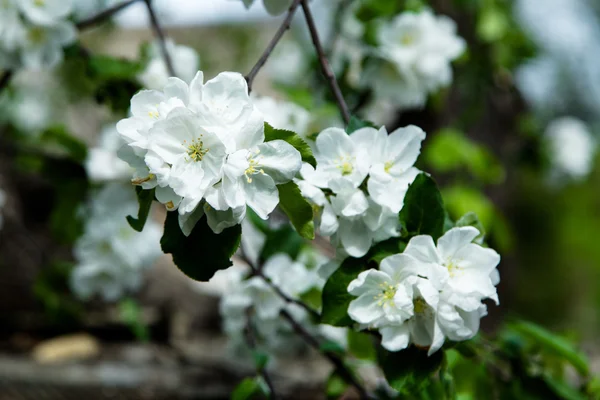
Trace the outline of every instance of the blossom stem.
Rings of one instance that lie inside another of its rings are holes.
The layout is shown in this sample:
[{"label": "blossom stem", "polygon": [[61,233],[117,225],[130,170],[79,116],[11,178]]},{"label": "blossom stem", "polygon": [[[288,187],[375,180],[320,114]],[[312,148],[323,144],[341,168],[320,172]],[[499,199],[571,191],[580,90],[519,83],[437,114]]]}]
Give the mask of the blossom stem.
[{"label": "blossom stem", "polygon": [[105,20],[139,0],[128,0],[123,2],[112,7],[108,8],[101,12],[87,19],[85,19],[76,23],[76,27],[80,30],[86,29],[93,26],[105,21]]},{"label": "blossom stem", "polygon": [[[250,309],[248,309],[246,313],[246,333],[245,337],[248,345],[252,351],[256,350],[256,335],[252,323]],[[269,398],[273,400],[278,400],[279,398],[276,393],[273,382],[265,366],[260,367],[256,370],[262,377],[269,388]]]},{"label": "blossom stem", "polygon": [[285,33],[290,27],[291,23],[296,11],[302,0],[294,0],[291,5],[283,22],[265,50],[257,62],[246,77],[249,92],[251,91],[253,82],[257,74],[264,65]]},{"label": "blossom stem", "polygon": [[332,351],[322,349],[318,340],[300,324],[299,324],[287,310],[283,309],[280,313],[280,316],[288,322],[296,332],[299,335],[312,347],[323,355],[333,364],[341,378],[345,380],[350,385],[354,387],[358,392],[361,399],[370,399],[371,397],[361,383],[357,380],[355,376],[348,368],[340,357]]},{"label": "blossom stem", "polygon": [[327,80],[334,96],[342,117],[346,125],[350,122],[350,115],[348,107],[344,99],[333,71],[326,56],[320,40],[314,19],[307,0],[301,0],[301,4],[303,9],[308,28],[314,45],[323,74]]},{"label": "blossom stem", "polygon": [[151,22],[152,28],[157,39],[158,39],[161,52],[169,74],[172,77],[176,76],[172,60],[167,48],[166,43],[165,34],[159,22],[155,12],[154,8],[151,3],[152,0],[144,0],[147,7]]}]

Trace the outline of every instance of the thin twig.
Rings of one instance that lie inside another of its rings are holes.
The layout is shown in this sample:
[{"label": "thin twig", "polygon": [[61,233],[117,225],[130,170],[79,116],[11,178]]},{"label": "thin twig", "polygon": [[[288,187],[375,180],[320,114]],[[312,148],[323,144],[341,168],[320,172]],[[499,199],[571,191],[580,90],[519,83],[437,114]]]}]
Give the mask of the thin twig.
[{"label": "thin twig", "polygon": [[76,23],[76,27],[80,30],[86,29],[102,22],[109,18],[118,12],[136,2],[140,0],[128,0],[107,9],[87,19],[85,19]]},{"label": "thin twig", "polygon": [[[246,333],[245,337],[248,344],[251,350],[256,350],[256,337],[254,329],[252,325],[251,317],[250,308],[246,311]],[[270,399],[275,400],[279,398],[276,393],[273,382],[265,366],[260,367],[262,368],[257,368],[257,372],[261,375],[264,380],[269,388],[270,394]]]},{"label": "thin twig", "polygon": [[346,125],[350,122],[350,115],[348,107],[344,99],[334,74],[328,61],[321,43],[319,37],[314,19],[307,0],[301,0],[301,3],[314,47],[317,53],[319,62],[323,73],[328,82],[334,96],[342,117]]},{"label": "thin twig", "polygon": [[283,309],[280,313],[281,317],[288,321],[296,333],[298,333],[309,345],[322,354],[333,364],[336,369],[336,371],[340,376],[343,379],[357,390],[361,399],[370,399],[371,397],[366,390],[347,367],[342,359],[338,355],[331,351],[323,350],[318,340],[300,324],[297,322],[287,310]]},{"label": "thin twig", "polygon": [[[320,317],[319,313],[314,310],[305,303],[300,300],[292,298],[286,294],[276,285],[267,277],[265,276],[261,270],[255,267],[249,263],[253,273],[261,278],[283,299],[288,303],[296,304],[301,307],[305,310],[314,318],[318,320]],[[247,263],[250,260],[246,260]]]},{"label": "thin twig", "polygon": [[301,0],[294,0],[289,9],[286,17],[273,38],[259,59],[250,72],[246,77],[249,92],[251,91],[253,82],[256,76],[265,63],[285,33],[290,27],[290,25],[297,9],[300,4]]},{"label": "thin twig", "polygon": [[159,22],[153,7],[151,3],[152,0],[144,0],[146,4],[149,14],[151,22],[152,27],[155,35],[159,42],[160,49],[169,74],[172,77],[176,75],[171,58],[166,45],[166,40],[164,32]]}]

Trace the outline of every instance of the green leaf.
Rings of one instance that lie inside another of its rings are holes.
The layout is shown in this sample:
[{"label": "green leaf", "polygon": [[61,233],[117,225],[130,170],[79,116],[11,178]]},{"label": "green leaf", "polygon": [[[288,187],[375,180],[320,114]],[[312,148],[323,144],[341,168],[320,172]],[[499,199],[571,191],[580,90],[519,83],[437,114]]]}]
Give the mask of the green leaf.
[{"label": "green leaf", "polygon": [[427,355],[427,351],[412,346],[404,350],[397,352],[390,352],[382,348],[378,349],[379,366],[380,365],[390,386],[401,393],[406,393],[420,390],[423,386],[427,384],[432,375],[440,368],[444,359],[444,355],[443,351],[438,351],[430,356]]},{"label": "green leaf", "polygon": [[485,229],[483,225],[479,219],[476,213],[472,212],[469,212],[464,215],[456,222],[455,226],[458,227],[470,226],[474,227],[479,230],[480,234],[474,240],[475,242],[480,244],[483,243],[484,238],[485,234]]},{"label": "green leaf", "polygon": [[423,234],[432,236],[435,242],[442,235],[445,218],[445,212],[441,195],[434,180],[425,174],[421,172],[409,187],[405,197],[404,204],[399,216],[403,227],[411,236]]},{"label": "green leaf", "polygon": [[140,186],[136,186],[135,189],[138,200],[139,206],[138,215],[137,219],[131,216],[127,216],[127,220],[131,227],[138,232],[142,232],[148,217],[154,197],[155,189],[147,190],[142,189]]},{"label": "green leaf", "polygon": [[310,240],[314,239],[315,235],[314,232],[313,209],[306,199],[302,197],[300,190],[296,183],[292,182],[288,182],[288,183],[277,186],[279,193],[279,205],[288,217],[299,234],[303,237]]},{"label": "green leaf", "polygon": [[550,389],[560,398],[566,400],[585,400],[589,398],[566,383],[558,380],[550,376],[544,376],[543,379]]},{"label": "green leaf", "polygon": [[241,381],[231,394],[231,400],[246,400],[254,398],[258,395],[262,394],[262,390],[261,386],[259,382],[256,378],[246,378]]},{"label": "green leaf", "polygon": [[276,129],[265,122],[265,140],[266,142],[274,140],[284,140],[295,148],[300,152],[303,161],[308,163],[314,167],[316,167],[316,160],[309,145],[299,135],[292,131]]},{"label": "green leaf", "polygon": [[366,127],[371,127],[376,128],[376,126],[373,122],[363,120],[355,116],[351,116],[351,118],[346,129],[347,134],[351,134],[359,129]]},{"label": "green leaf", "polygon": [[357,277],[359,273],[363,271],[367,268],[367,264],[363,259],[347,258],[342,263],[338,269],[333,273],[327,281],[323,289],[322,298],[322,304],[321,323],[337,326],[349,326],[354,323],[347,314],[347,310],[350,303],[356,297],[349,294],[347,290],[349,283]]},{"label": "green leaf", "polygon": [[187,276],[198,281],[208,281],[217,270],[225,269],[232,265],[231,258],[239,246],[241,237],[241,224],[225,229],[221,234],[215,234],[208,225],[205,216],[200,219],[188,237],[183,234],[179,226],[177,212],[168,212],[161,244],[163,252],[172,254],[174,263]]},{"label": "green leaf", "polygon": [[550,332],[543,328],[533,323],[525,321],[519,321],[510,324],[509,327],[521,335],[532,341],[535,345],[540,346],[547,351],[556,355],[568,361],[578,372],[584,376],[589,375],[589,367],[587,358],[575,348],[575,346],[567,340]]},{"label": "green leaf", "polygon": [[366,256],[369,262],[374,262],[378,264],[386,257],[396,254],[400,253],[405,249],[406,244],[397,238],[392,238],[378,243],[371,248],[369,252]]},{"label": "green leaf", "polygon": [[277,253],[284,253],[289,255],[292,259],[296,259],[304,243],[303,239],[300,236],[289,224],[285,224],[281,228],[264,232],[266,236],[264,245],[261,252],[260,257],[261,261],[265,261]]},{"label": "green leaf", "polygon": [[332,399],[341,399],[348,388],[348,385],[343,378],[341,378],[335,371],[332,372],[327,381],[326,388],[326,392],[327,398]]},{"label": "green leaf", "polygon": [[353,330],[349,330],[348,335],[348,351],[354,356],[359,359],[366,360],[375,361],[377,356],[376,349],[373,342],[373,336],[367,333],[363,332],[358,332]]},{"label": "green leaf", "polygon": [[131,330],[139,341],[144,342],[148,342],[150,339],[150,333],[148,327],[144,321],[142,315],[142,311],[138,302],[134,299],[130,298],[125,298],[118,304],[120,318]]},{"label": "green leaf", "polygon": [[141,63],[124,59],[103,55],[92,55],[89,59],[89,64],[90,74],[95,78],[100,80],[119,79],[131,79],[135,80],[137,75],[141,72],[142,67]]},{"label": "green leaf", "polygon": [[266,366],[268,364],[269,358],[268,354],[267,354],[263,352],[254,350],[252,353],[255,364],[255,366],[258,371],[262,371]]}]

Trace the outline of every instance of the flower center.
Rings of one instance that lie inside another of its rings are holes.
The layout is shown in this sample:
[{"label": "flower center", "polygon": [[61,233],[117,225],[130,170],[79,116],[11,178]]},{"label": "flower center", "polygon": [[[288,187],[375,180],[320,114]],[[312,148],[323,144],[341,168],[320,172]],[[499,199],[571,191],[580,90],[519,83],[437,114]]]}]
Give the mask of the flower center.
[{"label": "flower center", "polygon": [[35,28],[30,29],[28,33],[28,37],[31,42],[35,44],[39,44],[43,42],[45,37],[45,33],[44,30],[38,27],[33,27]]},{"label": "flower center", "polygon": [[462,272],[462,268],[455,263],[454,261],[450,260],[444,264],[446,267],[448,271],[450,277],[453,278],[457,276]]},{"label": "flower center", "polygon": [[417,314],[423,314],[427,312],[429,308],[429,307],[425,300],[421,297],[415,299],[413,303],[414,309],[414,313]]},{"label": "flower center", "polygon": [[415,41],[415,36],[410,33],[406,33],[402,35],[400,39],[400,43],[405,46],[409,46],[413,44]]},{"label": "flower center", "polygon": [[245,170],[244,174],[246,177],[248,183],[252,183],[252,175],[259,173],[264,175],[265,173],[263,169],[259,168],[260,167],[259,163],[260,159],[258,158],[254,158],[260,153],[260,149],[255,151],[254,155],[253,156],[251,152],[248,159],[249,164],[248,168]]},{"label": "flower center", "polygon": [[392,301],[393,301],[395,295],[397,290],[397,288],[389,283],[386,282],[379,285],[382,290],[381,293],[374,298],[379,301],[376,303],[381,306]]},{"label": "flower center", "polygon": [[34,0],[34,5],[38,7],[43,7],[45,4],[45,0]]},{"label": "flower center", "polygon": [[353,167],[354,169],[352,162],[354,159],[354,157],[348,156],[341,156],[339,160],[337,160],[336,165],[336,166],[341,172],[343,176],[350,175],[353,171]]},{"label": "flower center", "polygon": [[188,148],[187,154],[190,158],[191,161],[197,162],[202,161],[205,155],[209,152],[208,148],[204,149],[204,144],[202,139],[202,135],[200,135],[200,138],[194,139],[191,144],[187,145],[187,141],[184,140],[184,146]]},{"label": "flower center", "polygon": [[384,165],[384,169],[386,173],[389,173],[394,164],[390,161],[386,161]]}]

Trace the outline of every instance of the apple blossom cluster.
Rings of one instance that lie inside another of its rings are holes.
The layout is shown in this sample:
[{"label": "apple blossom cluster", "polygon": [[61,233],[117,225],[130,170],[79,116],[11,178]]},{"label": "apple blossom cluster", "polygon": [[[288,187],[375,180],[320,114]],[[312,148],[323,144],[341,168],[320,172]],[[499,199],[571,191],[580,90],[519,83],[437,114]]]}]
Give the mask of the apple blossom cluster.
[{"label": "apple blossom cluster", "polygon": [[52,67],[61,61],[63,57],[63,47],[72,43],[76,40],[77,34],[74,24],[67,19],[72,10],[72,2],[68,0],[3,0],[0,4],[0,69],[9,69],[22,66],[26,68],[37,69],[44,67]]},{"label": "apple blossom cluster", "polygon": [[412,238],[403,253],[386,257],[381,261],[379,269],[371,269],[362,272],[348,285],[348,292],[356,298],[349,304],[348,315],[363,328],[378,329],[382,336],[382,346],[390,351],[399,351],[411,344],[427,348],[429,356],[439,350],[446,340],[461,341],[472,338],[478,331],[480,318],[488,314],[483,299],[490,299],[498,303],[495,285],[499,282],[497,267],[501,257],[494,251],[471,242],[481,233],[474,227],[456,227],[446,232],[435,244],[431,236],[421,235]]},{"label": "apple blossom cluster", "polygon": [[294,147],[282,140],[265,141],[263,116],[254,105],[249,95],[246,81],[240,73],[224,72],[204,83],[202,72],[198,72],[189,85],[172,76],[162,91],[143,90],[131,99],[131,117],[120,121],[116,128],[127,144],[119,154],[135,170],[132,182],[146,189],[156,188],[155,194],[158,201],[164,204],[169,211],[178,210],[180,228],[188,236],[198,220],[205,214],[210,227],[216,233],[240,223],[245,216],[247,205],[261,218],[266,219],[279,203],[278,185],[291,181],[301,168],[301,155]]},{"label": "apple blossom cluster", "polygon": [[571,177],[574,179],[584,179],[592,170],[597,143],[594,137],[585,123],[578,119],[571,117],[563,117],[554,120],[549,124],[546,130],[546,139],[549,145],[550,155],[554,170],[554,174],[563,174]]},{"label": "apple blossom cluster", "polygon": [[117,183],[107,185],[96,193],[85,212],[89,216],[86,221],[84,233],[75,244],[74,253],[77,264],[71,275],[71,288],[80,299],[88,299],[98,295],[106,301],[115,301],[129,291],[135,291],[140,287],[144,270],[152,266],[161,253],[160,240],[163,230],[155,221],[148,220],[143,231],[137,232],[129,226],[125,216],[134,215],[137,211],[137,201],[131,190]]},{"label": "apple blossom cluster", "polygon": [[[170,75],[160,49],[160,44],[156,41],[151,44],[149,51],[150,58],[144,70],[136,77],[145,88],[155,90],[159,90],[166,86]],[[176,76],[186,82],[190,82],[194,77],[199,68],[200,61],[199,56],[195,50],[189,47],[182,45],[176,45],[171,39],[166,39],[165,44],[167,51],[170,56]]]},{"label": "apple blossom cluster", "polygon": [[449,85],[452,79],[452,69],[450,63],[461,55],[466,47],[465,41],[456,34],[456,24],[450,18],[443,16],[435,16],[430,10],[426,9],[420,12],[406,12],[397,16],[392,20],[381,25],[377,34],[377,45],[373,53],[384,61],[383,65],[378,65],[365,71],[364,79],[368,85],[372,85],[378,97],[390,99],[401,107],[418,107],[425,104],[428,94]]},{"label": "apple blossom cluster", "polygon": [[420,172],[413,166],[420,152],[421,144],[426,135],[420,128],[411,125],[404,128],[400,128],[388,135],[385,126],[378,130],[370,127],[361,128],[350,135],[340,128],[328,128],[317,136],[315,146],[316,169],[305,163],[301,170],[302,179],[296,180],[303,196],[312,203],[319,217],[319,230],[322,235],[332,236],[333,242],[340,245],[346,253],[353,257],[363,257],[373,244],[400,235],[398,212],[403,208],[403,199],[409,186]]},{"label": "apple blossom cluster", "polygon": [[[286,355],[304,349],[303,340],[294,331],[290,324],[280,317],[280,311],[285,310],[298,322],[313,334],[335,341],[341,345],[346,345],[347,330],[326,325],[316,325],[306,310],[297,304],[287,302],[260,276],[249,276],[248,271],[237,267],[233,267],[216,273],[227,277],[227,291],[223,294],[220,304],[220,312],[223,319],[223,329],[230,341],[232,348],[237,350],[247,348],[244,336],[245,327],[248,323],[248,313],[251,313],[252,326],[259,345],[268,352],[277,355]],[[325,282],[316,272],[316,268],[308,269],[301,254],[298,261],[293,261],[288,254],[280,253],[269,258],[262,267],[262,273],[276,286],[290,298],[297,299],[311,290],[321,290]]]}]

